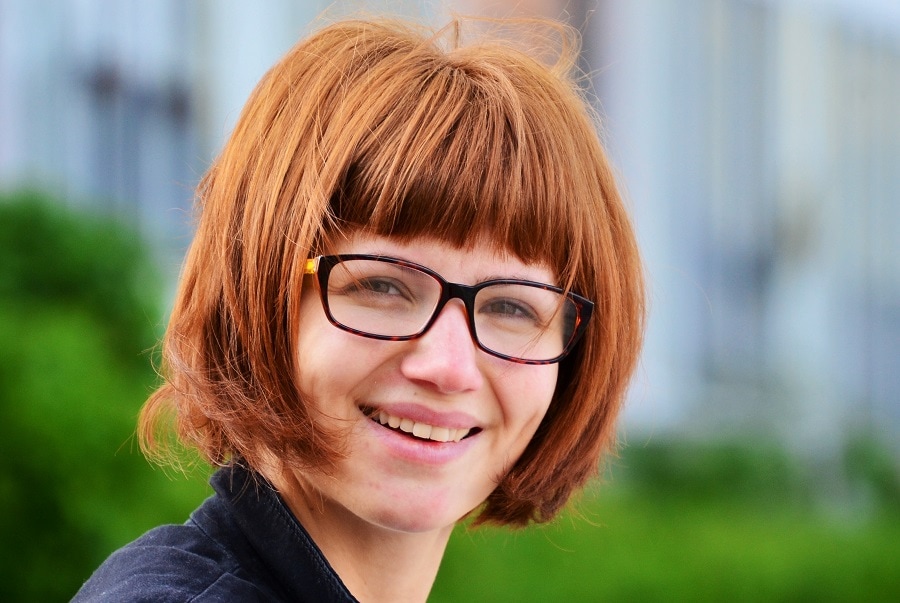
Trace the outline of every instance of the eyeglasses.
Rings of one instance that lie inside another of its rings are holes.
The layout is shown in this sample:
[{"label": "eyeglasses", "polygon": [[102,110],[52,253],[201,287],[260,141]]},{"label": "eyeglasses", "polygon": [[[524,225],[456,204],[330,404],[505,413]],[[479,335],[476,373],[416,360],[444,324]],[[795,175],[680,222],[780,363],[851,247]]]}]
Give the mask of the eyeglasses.
[{"label": "eyeglasses", "polygon": [[316,275],[322,302],[327,318],[336,327],[361,336],[380,340],[401,341],[414,339],[426,333],[449,300],[459,298],[465,305],[470,333],[479,348],[496,357],[523,364],[551,364],[559,361],[568,354],[585,330],[593,311],[593,303],[585,298],[551,285],[516,279],[489,280],[472,286],[449,282],[429,268],[396,258],[364,254],[318,256],[306,261],[305,274]]}]

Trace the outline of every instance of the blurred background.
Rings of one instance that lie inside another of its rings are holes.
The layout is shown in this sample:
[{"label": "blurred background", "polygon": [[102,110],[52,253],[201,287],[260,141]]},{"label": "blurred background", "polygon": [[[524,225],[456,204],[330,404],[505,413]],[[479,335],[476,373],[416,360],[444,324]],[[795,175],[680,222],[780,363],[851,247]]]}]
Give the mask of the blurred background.
[{"label": "blurred background", "polygon": [[209,492],[202,467],[188,477],[150,467],[140,456],[133,436],[137,410],[157,381],[151,365],[191,230],[192,189],[224,142],[248,94],[267,68],[321,20],[364,11],[443,23],[449,14],[538,15],[567,21],[583,32],[583,63],[602,121],[602,135],[623,180],[647,265],[651,310],[646,350],[622,426],[622,453],[602,469],[606,478],[554,525],[517,532],[461,529],[455,534],[432,597],[436,601],[900,600],[900,136],[900,3],[895,0],[396,0],[240,2],[236,0],[0,0],[0,547],[0,601],[66,601],[110,551],[160,522],[180,522]]}]

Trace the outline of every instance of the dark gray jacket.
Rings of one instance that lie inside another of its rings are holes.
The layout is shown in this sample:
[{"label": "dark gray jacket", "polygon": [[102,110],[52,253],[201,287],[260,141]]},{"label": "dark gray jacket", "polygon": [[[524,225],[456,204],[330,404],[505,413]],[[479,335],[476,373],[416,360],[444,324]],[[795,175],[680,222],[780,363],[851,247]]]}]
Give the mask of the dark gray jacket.
[{"label": "dark gray jacket", "polygon": [[215,493],[198,508],[184,525],[169,525],[156,528],[111,555],[95,572],[75,596],[74,602],[168,602],[186,603],[266,601],[271,602],[356,602],[303,527],[295,519],[273,488],[260,476],[236,465],[217,471],[211,480]]}]

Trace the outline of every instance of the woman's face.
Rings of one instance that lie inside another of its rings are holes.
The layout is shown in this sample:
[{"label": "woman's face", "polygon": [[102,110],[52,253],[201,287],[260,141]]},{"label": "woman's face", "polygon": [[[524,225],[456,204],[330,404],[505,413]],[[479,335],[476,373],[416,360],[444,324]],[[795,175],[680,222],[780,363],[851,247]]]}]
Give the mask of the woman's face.
[{"label": "woman's face", "polygon": [[[384,341],[362,337],[335,327],[328,320],[310,279],[303,294],[298,344],[301,389],[321,413],[322,428],[346,432],[346,454],[331,477],[295,473],[287,499],[297,513],[298,496],[305,508],[340,514],[341,525],[374,526],[402,532],[424,532],[451,529],[454,523],[482,503],[524,450],[548,409],[557,382],[557,365],[524,365],[497,358],[478,349],[470,334],[463,302],[451,299],[423,337],[406,341]],[[424,265],[452,282],[472,285],[494,278],[514,278],[556,284],[556,275],[544,265],[526,264],[480,243],[465,251],[428,238],[403,244],[389,237],[356,235],[334,250],[334,254],[361,253],[388,256]]]}]

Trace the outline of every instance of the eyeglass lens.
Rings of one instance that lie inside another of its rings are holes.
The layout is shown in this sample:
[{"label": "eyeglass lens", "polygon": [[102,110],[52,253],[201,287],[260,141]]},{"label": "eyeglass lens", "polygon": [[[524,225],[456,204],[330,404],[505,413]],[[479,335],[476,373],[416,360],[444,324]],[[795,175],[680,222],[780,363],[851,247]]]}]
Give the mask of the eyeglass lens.
[{"label": "eyeglass lens", "polygon": [[[328,279],[327,294],[328,306],[334,320],[351,329],[373,335],[387,337],[407,337],[420,334],[432,318],[441,298],[442,284],[432,276],[413,267],[370,259],[351,259],[339,262],[332,269]],[[476,336],[481,346],[500,354],[525,360],[549,360],[561,355],[572,335],[577,309],[570,299],[558,292],[526,284],[491,284],[478,290],[472,310]]]}]

